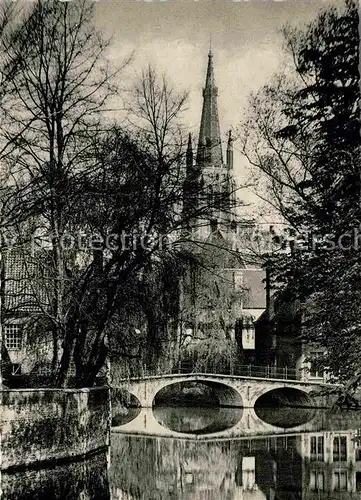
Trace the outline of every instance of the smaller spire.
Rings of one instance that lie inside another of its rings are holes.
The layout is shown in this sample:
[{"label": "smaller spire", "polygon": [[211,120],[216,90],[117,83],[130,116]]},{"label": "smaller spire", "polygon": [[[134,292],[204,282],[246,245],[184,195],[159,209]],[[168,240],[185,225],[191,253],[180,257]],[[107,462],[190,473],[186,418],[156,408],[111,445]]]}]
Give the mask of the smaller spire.
[{"label": "smaller spire", "polygon": [[232,132],[233,131],[229,130],[228,138],[226,160],[228,169],[232,169],[233,167],[233,141]]},{"label": "smaller spire", "polygon": [[192,152],[192,136],[191,132],[189,132],[188,139],[187,152]]},{"label": "smaller spire", "polygon": [[197,159],[196,160],[199,164],[203,162],[205,158],[205,143],[203,139],[202,135],[200,135],[198,145],[197,155]]},{"label": "smaller spire", "polygon": [[188,176],[193,166],[193,157],[192,138],[191,133],[189,133],[188,140],[188,142],[186,154],[186,163],[188,174]]},{"label": "smaller spire", "polygon": [[209,50],[208,57],[212,57],[213,56],[212,51],[212,33],[210,33],[210,37]]}]

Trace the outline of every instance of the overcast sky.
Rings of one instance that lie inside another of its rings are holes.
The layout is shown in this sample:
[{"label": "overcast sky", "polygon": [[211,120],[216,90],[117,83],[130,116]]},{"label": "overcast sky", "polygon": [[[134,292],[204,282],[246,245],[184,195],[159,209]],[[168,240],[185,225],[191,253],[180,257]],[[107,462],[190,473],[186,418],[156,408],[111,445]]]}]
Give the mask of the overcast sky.
[{"label": "overcast sky", "polygon": [[[106,36],[114,36],[110,57],[118,64],[134,51],[134,60],[122,75],[124,87],[129,87],[136,77],[149,62],[160,72],[165,72],[173,84],[178,88],[190,91],[189,105],[184,120],[193,134],[197,137],[201,112],[202,88],[204,84],[210,35],[212,39],[212,50],[214,55],[215,77],[219,92],[218,104],[222,139],[226,138],[227,129],[236,127],[247,108],[247,100],[251,92],[259,89],[282,64],[282,36],[279,31],[287,22],[301,26],[313,20],[319,11],[331,4],[342,5],[340,0],[289,0],[285,1],[259,0],[234,2],[230,0],[172,0],[147,2],[141,0],[101,1],[96,3],[96,23]],[[235,159],[235,174],[240,181],[247,175],[247,167],[238,154]]]}]

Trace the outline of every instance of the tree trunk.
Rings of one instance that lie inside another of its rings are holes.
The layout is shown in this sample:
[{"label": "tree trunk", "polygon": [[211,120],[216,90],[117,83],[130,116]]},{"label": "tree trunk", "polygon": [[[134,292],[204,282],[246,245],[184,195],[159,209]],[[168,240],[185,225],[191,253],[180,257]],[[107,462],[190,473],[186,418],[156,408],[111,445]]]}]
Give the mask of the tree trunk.
[{"label": "tree trunk", "polygon": [[52,376],[53,382],[55,382],[58,364],[59,349],[58,342],[58,333],[56,328],[54,324],[52,329],[53,349],[52,360],[51,364]]},{"label": "tree trunk", "polygon": [[69,371],[73,354],[74,346],[74,340],[72,335],[65,335],[64,339],[64,343],[63,350],[58,371],[55,384],[56,387],[64,387],[67,385],[69,377]]}]

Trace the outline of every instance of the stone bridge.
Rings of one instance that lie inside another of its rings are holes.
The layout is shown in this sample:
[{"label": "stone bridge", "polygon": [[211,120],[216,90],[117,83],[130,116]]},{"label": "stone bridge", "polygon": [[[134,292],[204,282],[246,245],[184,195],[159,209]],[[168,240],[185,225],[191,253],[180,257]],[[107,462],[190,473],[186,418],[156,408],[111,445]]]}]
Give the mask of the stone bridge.
[{"label": "stone bridge", "polygon": [[135,397],[142,408],[151,408],[158,393],[166,387],[184,382],[198,382],[211,388],[217,396],[220,406],[233,407],[253,408],[256,404],[260,397],[268,393],[276,392],[287,400],[298,406],[313,406],[324,407],[330,405],[327,397],[320,395],[325,389],[336,388],[337,386],[315,382],[307,382],[295,380],[274,379],[257,377],[212,374],[206,373],[192,373],[190,374],[175,374],[152,376],[136,379],[128,379],[120,380],[116,387],[125,390]]}]

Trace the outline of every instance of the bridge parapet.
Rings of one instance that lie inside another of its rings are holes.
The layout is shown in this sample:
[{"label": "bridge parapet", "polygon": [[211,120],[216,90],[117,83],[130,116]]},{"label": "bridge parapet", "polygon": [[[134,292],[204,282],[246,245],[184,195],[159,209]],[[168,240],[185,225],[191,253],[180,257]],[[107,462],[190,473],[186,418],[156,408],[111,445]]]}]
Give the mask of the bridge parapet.
[{"label": "bridge parapet", "polygon": [[182,361],[179,365],[173,372],[174,373],[182,374],[189,373],[206,373],[222,375],[241,376],[255,377],[292,380],[303,380],[303,376],[304,372],[296,368],[285,366],[285,367],[266,365],[261,366],[252,364],[244,365],[238,363],[230,362],[228,366],[221,367],[212,366],[212,362],[203,366],[196,363]]}]

